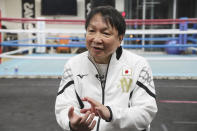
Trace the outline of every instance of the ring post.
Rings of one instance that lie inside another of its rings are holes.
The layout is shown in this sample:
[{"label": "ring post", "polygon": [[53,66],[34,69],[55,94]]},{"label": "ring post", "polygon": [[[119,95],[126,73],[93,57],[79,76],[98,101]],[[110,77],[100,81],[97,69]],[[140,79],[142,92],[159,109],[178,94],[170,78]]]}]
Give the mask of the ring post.
[{"label": "ring post", "polygon": [[[1,45],[2,41],[2,36],[0,31],[0,54],[2,54],[2,49]],[[2,28],[1,19],[1,9],[0,12],[0,30]],[[2,60],[1,56],[0,59],[0,65],[2,61]]]},{"label": "ring post", "polygon": [[[37,33],[37,42],[44,45],[45,43],[46,45],[46,37],[45,33]],[[44,21],[38,21],[37,24],[37,28],[39,31],[43,31],[45,28],[45,23],[44,19],[46,18],[40,17],[38,18]],[[46,47],[37,47],[36,49],[36,53],[45,53],[46,51]]]},{"label": "ring post", "polygon": [[[197,24],[195,24],[197,23],[193,24],[193,29],[196,30],[197,30]],[[197,39],[197,34],[193,34],[192,37],[195,39]],[[193,44],[197,44],[197,41],[193,41]]]},{"label": "ring post", "polygon": [[[179,44],[183,44],[183,45],[187,44],[187,34],[180,34],[179,37]],[[184,31],[188,30],[188,21],[183,21],[185,22],[181,22],[179,26],[180,31]],[[183,20],[187,20],[189,18],[185,17],[183,17],[179,19]],[[182,47],[178,49],[181,51],[184,51],[185,49],[186,48]]]},{"label": "ring post", "polygon": [[[197,34],[193,34],[192,37],[193,38],[196,40],[192,42],[194,43],[192,44],[197,44]],[[197,24],[195,24],[197,23],[193,24],[193,29],[196,30],[197,30]],[[196,54],[197,50],[192,50],[192,54]]]}]

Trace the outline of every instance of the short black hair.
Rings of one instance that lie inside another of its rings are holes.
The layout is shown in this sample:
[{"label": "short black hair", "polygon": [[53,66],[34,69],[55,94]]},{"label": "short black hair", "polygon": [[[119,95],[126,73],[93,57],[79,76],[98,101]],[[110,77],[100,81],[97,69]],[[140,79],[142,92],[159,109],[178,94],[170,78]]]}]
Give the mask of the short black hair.
[{"label": "short black hair", "polygon": [[92,9],[90,13],[88,15],[86,19],[85,26],[86,31],[91,20],[93,16],[97,14],[101,14],[105,22],[110,24],[111,26],[116,28],[118,32],[118,35],[124,35],[125,33],[126,28],[126,24],[124,18],[122,16],[114,7],[110,6],[99,6],[97,7]]}]

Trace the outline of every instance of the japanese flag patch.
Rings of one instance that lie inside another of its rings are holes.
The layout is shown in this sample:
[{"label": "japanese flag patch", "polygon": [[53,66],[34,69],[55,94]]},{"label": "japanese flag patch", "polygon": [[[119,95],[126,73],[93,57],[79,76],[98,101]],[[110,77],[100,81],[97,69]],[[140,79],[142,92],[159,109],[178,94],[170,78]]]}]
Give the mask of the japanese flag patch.
[{"label": "japanese flag patch", "polygon": [[122,71],[122,75],[125,76],[132,76],[132,70],[131,69],[127,67],[123,67]]}]

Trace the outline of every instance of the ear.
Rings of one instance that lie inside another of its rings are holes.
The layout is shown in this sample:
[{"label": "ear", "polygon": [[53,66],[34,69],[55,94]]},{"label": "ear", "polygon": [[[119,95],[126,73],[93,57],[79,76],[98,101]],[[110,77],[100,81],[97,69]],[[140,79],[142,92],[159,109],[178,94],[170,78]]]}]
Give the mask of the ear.
[{"label": "ear", "polygon": [[119,37],[120,44],[122,41],[124,36],[122,35],[117,36]]},{"label": "ear", "polygon": [[118,38],[119,42],[119,46],[120,48],[124,35],[119,35]]}]

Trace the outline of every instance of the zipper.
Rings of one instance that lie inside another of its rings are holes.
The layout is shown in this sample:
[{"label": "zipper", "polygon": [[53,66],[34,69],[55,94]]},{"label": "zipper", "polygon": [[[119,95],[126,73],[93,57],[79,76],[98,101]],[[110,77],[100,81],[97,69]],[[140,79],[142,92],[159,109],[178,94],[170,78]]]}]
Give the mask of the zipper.
[{"label": "zipper", "polygon": [[[104,106],[105,96],[105,87],[107,78],[108,70],[110,64],[111,58],[113,56],[111,56],[108,64],[105,76],[105,80],[104,81],[100,80],[99,80],[101,84],[102,92],[102,103]],[[97,71],[99,76],[101,76],[99,72],[98,68],[95,63],[91,60],[92,59],[88,57],[88,59],[92,62],[95,67]],[[96,131],[99,131],[100,121],[101,118],[99,117],[97,125],[97,127]]]}]

